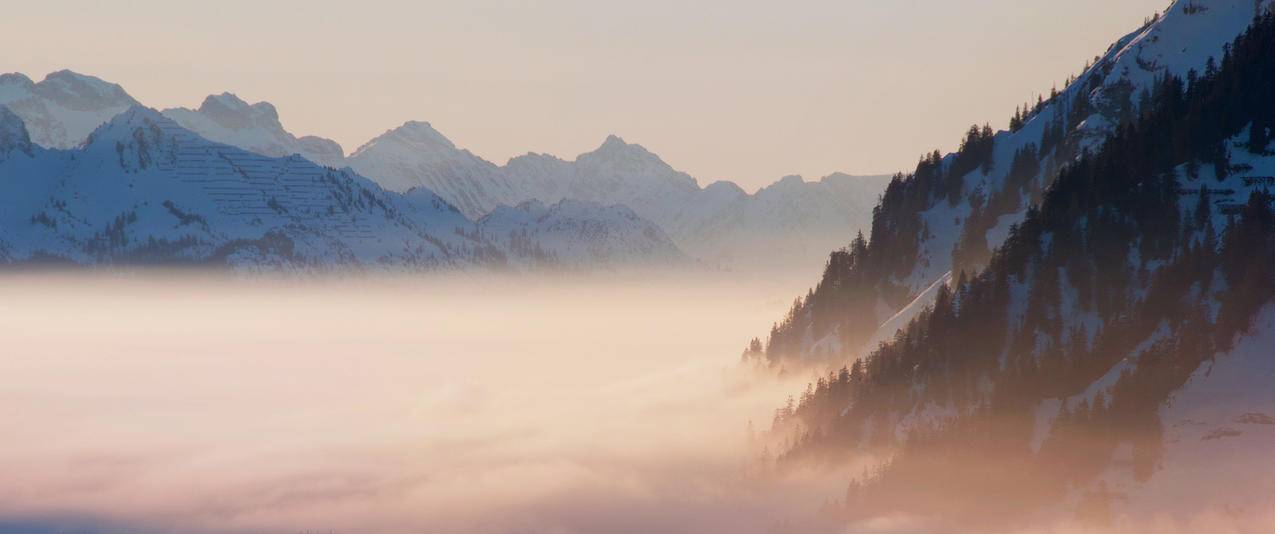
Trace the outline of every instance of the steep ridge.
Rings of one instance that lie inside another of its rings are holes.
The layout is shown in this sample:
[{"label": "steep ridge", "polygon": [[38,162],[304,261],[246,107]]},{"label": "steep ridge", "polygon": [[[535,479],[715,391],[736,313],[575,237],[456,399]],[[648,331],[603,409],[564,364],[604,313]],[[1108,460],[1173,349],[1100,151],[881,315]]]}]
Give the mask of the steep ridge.
[{"label": "steep ridge", "polygon": [[296,154],[321,165],[332,167],[343,167],[344,153],[340,145],[331,140],[312,136],[298,138],[284,129],[274,106],[266,102],[249,104],[233,94],[227,93],[208,96],[198,109],[174,108],[163,110],[163,114],[185,128],[207,139],[271,157],[285,157]]},{"label": "steep ridge", "polygon": [[33,142],[43,147],[64,149],[76,147],[96,128],[121,112],[139,104],[118,85],[94,77],[63,70],[49,74],[43,81],[37,83],[19,73],[0,74],[0,105],[6,106],[23,120]]},{"label": "steep ridge", "polygon": [[[773,364],[802,365],[830,361],[835,364],[863,355],[868,339],[894,336],[892,332],[875,332],[880,326],[946,273],[973,272],[989,262],[992,249],[1003,242],[1061,170],[1125,125],[1146,105],[1157,79],[1167,74],[1185,77],[1194,69],[1198,76],[1215,68],[1226,47],[1271,2],[1264,0],[1195,0],[1174,2],[1165,13],[1118,41],[1066,87],[1016,113],[1009,131],[993,132],[990,127],[971,127],[957,153],[924,155],[912,174],[897,176],[888,187],[875,211],[869,237],[831,255],[820,282],[772,330],[765,346],[766,358]],[[835,354],[812,354],[812,347],[841,346]]]},{"label": "steep ridge", "polygon": [[1203,73],[1161,77],[1153,83],[1143,104],[1103,143],[1062,168],[1037,207],[1029,208],[982,271],[938,286],[931,305],[868,356],[815,382],[799,400],[777,411],[770,437],[778,464],[864,462],[872,466],[825,506],[824,518],[837,524],[897,515],[926,518],[970,530],[1076,520],[1089,527],[1123,520],[1144,525],[1165,515],[1198,516],[1225,510],[1230,516],[1264,513],[1271,495],[1229,490],[1200,498],[1194,479],[1219,486],[1227,473],[1243,473],[1242,480],[1268,480],[1275,471],[1263,460],[1271,417],[1271,310],[1275,302],[1275,278],[1268,267],[1275,258],[1275,153],[1269,146],[1275,103],[1269,96],[1275,83],[1275,13],[1265,10]]}]

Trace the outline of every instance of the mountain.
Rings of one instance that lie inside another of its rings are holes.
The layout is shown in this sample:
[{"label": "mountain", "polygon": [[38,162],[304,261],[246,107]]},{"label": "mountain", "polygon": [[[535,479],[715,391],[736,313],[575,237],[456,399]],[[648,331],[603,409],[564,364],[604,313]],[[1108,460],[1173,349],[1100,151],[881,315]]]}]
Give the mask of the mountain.
[{"label": "mountain", "polygon": [[[1226,47],[1270,2],[1246,0],[1176,1],[1165,13],[1121,39],[1066,87],[1016,113],[1009,131],[993,132],[990,127],[971,127],[957,153],[941,155],[937,152],[923,156],[912,174],[898,176],[887,186],[867,239],[830,256],[823,278],[771,332],[766,354],[771,362],[844,361],[872,348],[867,340],[893,337],[894,331],[878,331],[880,327],[939,279],[977,270],[991,261],[992,249],[1006,241],[1014,224],[1023,222],[1028,210],[1066,166],[1100,147],[1103,141],[1129,123],[1146,104],[1158,80],[1169,74],[1185,77],[1193,70],[1198,77],[1217,67]],[[833,346],[839,349],[825,355],[822,349]]]},{"label": "mountain", "polygon": [[266,102],[250,104],[228,92],[220,95],[209,95],[198,109],[175,108],[163,110],[163,114],[185,128],[209,140],[242,148],[249,151],[272,157],[284,157],[296,154],[321,165],[333,167],[343,167],[344,153],[340,145],[331,140],[313,136],[297,137],[284,129],[274,106]]},{"label": "mountain", "polygon": [[[662,235],[645,233],[654,225],[634,217],[610,217],[604,232],[581,231],[594,221],[574,221],[574,215],[593,216],[585,209],[557,212],[554,225],[534,229],[534,236],[518,243],[483,239],[480,227],[430,190],[419,188],[404,194],[389,192],[352,171],[322,167],[300,156],[269,157],[201,138],[155,110],[133,106],[94,131],[82,147],[71,150],[48,149],[33,143],[20,117],[0,106],[0,197],[7,200],[0,218],[0,263],[65,263],[85,265],[168,264],[227,266],[248,270],[417,269],[463,268],[620,267],[612,261],[644,259],[645,252],[662,257],[678,255]],[[598,254],[609,246],[623,248],[629,256]],[[553,251],[547,258],[531,258],[525,249]],[[562,246],[563,235],[573,235],[577,248]]]},{"label": "mountain", "polygon": [[[751,195],[729,182],[719,182],[702,189],[694,178],[675,169],[643,147],[610,135],[598,148],[569,161],[545,154],[525,154],[499,166],[458,147],[428,123],[411,120],[364,144],[347,157],[336,142],[315,136],[297,137],[284,128],[276,108],[268,102],[249,103],[230,93],[208,96],[197,109],[173,108],[161,112],[170,120],[201,137],[261,155],[280,158],[296,155],[325,167],[347,167],[392,192],[405,193],[419,187],[434,192],[474,222],[502,206],[511,207],[533,200],[551,206],[568,199],[603,206],[625,205],[641,218],[654,222],[682,250],[708,264],[737,270],[786,271],[815,268],[828,250],[845,245],[856,232],[868,226],[872,205],[889,180],[883,176],[857,177],[836,174],[812,183],[790,176]],[[74,149],[96,127],[137,103],[116,84],[61,70],[37,85],[21,74],[0,75],[0,104],[8,103],[27,125],[34,143],[47,148]]]},{"label": "mountain", "polygon": [[410,121],[373,139],[350,155],[347,164],[356,171],[375,179],[385,188],[396,191],[404,191],[421,187],[437,192],[469,217],[476,219],[503,205],[513,205],[529,198],[527,189],[509,178],[501,169],[465,150],[460,149],[426,122]]},{"label": "mountain", "polygon": [[5,106],[22,119],[34,143],[47,148],[72,148],[80,145],[92,131],[116,115],[139,103],[130,96],[118,85],[93,77],[62,70],[50,74],[38,83],[19,73],[0,74],[0,106]]},{"label": "mountain", "polygon": [[[1200,72],[1162,72],[1137,89],[1146,92],[1102,141],[1085,127],[1062,129],[1083,148],[1059,168],[979,269],[936,279],[901,312],[888,322],[895,331],[861,358],[811,384],[806,393],[779,410],[766,441],[778,451],[764,460],[785,468],[805,464],[852,466],[857,476],[823,508],[822,518],[835,524],[871,524],[883,517],[933,520],[945,530],[987,531],[1055,524],[1078,525],[1081,531],[1111,526],[1185,524],[1220,515],[1241,525],[1269,520],[1271,464],[1265,460],[1275,425],[1275,394],[1269,384],[1275,364],[1275,278],[1268,266],[1275,260],[1275,154],[1271,147],[1275,78],[1275,14],[1268,2],[1191,1],[1174,3],[1167,13],[1134,36],[1158,35],[1156,50],[1191,50],[1218,37],[1197,30],[1237,17],[1231,10],[1247,6],[1247,22]],[[874,243],[860,241],[832,257],[823,281],[776,329],[785,343],[790,325],[835,332],[855,319],[852,299],[830,300],[873,282],[874,269],[887,269],[896,281],[927,267],[910,256],[895,264],[883,253],[925,250],[894,226],[909,201],[913,213],[968,203],[968,198],[947,199],[951,191],[966,191],[946,170],[971,164],[984,185],[996,166],[980,171],[985,159],[967,160],[987,138],[999,144],[1008,134],[990,137],[978,130],[968,150],[949,158],[927,158],[915,175],[892,183],[873,222]],[[1076,83],[1092,89],[1063,107],[1088,121],[1107,116],[1083,103],[1104,95],[1102,82],[1083,76]],[[834,334],[810,343],[806,355],[839,351]],[[774,363],[795,366],[799,361],[779,356]],[[1137,39],[1125,38],[1118,47],[1129,51]],[[926,189],[939,203],[923,203]]]},{"label": "mountain", "polygon": [[[785,271],[815,268],[829,249],[842,246],[869,223],[872,205],[889,179],[883,176],[858,177],[836,174],[812,183],[790,176],[750,195],[731,182],[718,182],[702,188],[694,178],[677,170],[641,146],[611,135],[596,149],[569,161],[545,154],[525,154],[499,167],[457,146],[426,122],[410,121],[377,137],[345,157],[338,143],[318,137],[297,137],[285,129],[274,106],[266,102],[251,104],[230,93],[208,96],[197,109],[173,108],[162,112],[169,120],[203,138],[271,157],[298,156],[328,168],[349,168],[395,194],[422,188],[435,193],[474,222],[502,206],[515,207],[533,199],[549,207],[568,199],[602,207],[621,205],[653,223],[683,251],[707,264],[736,270]],[[63,70],[36,85],[23,75],[4,75],[1,92],[25,123],[42,125],[30,134],[36,144],[48,148],[74,148],[93,128],[137,103],[117,85]],[[75,141],[50,142],[46,132],[83,132],[59,135]],[[57,95],[80,94],[78,100]],[[51,90],[72,85],[80,89]],[[602,216],[601,209],[587,212]]]},{"label": "mountain", "polygon": [[624,204],[645,218],[662,223],[683,209],[683,203],[700,190],[694,178],[674,169],[654,154],[639,145],[628,143],[612,134],[594,151],[580,155],[570,163],[544,154],[529,154],[511,159],[506,166],[508,172],[522,180],[536,185],[538,198],[555,199],[567,198],[611,204]]},{"label": "mountain", "polygon": [[[358,266],[461,266],[480,262],[490,247],[461,235],[470,222],[444,203],[409,202],[354,174],[322,168],[300,157],[270,158],[199,138],[153,110],[135,106],[95,130],[80,150],[59,150],[34,147],[27,153],[12,152],[0,165],[0,196],[7,199],[0,240],[9,262],[56,261],[82,264],[157,263],[225,264],[253,269]],[[5,129],[21,128],[10,116]]]},{"label": "mountain", "polygon": [[565,200],[578,200],[603,205],[622,205],[660,226],[684,252],[711,263],[738,269],[790,269],[796,266],[816,265],[828,249],[846,244],[856,231],[868,225],[871,207],[889,179],[883,176],[855,177],[837,174],[811,184],[792,176],[750,195],[730,182],[720,182],[702,189],[694,178],[675,169],[643,147],[610,135],[598,148],[569,161],[551,155],[528,153],[498,166],[456,146],[427,123],[410,122],[383,135],[356,151],[348,160],[351,167],[395,191],[422,186],[438,192],[471,217],[480,217],[501,206],[515,206],[531,199],[550,205]]},{"label": "mountain", "polygon": [[722,265],[772,272],[790,271],[794,268],[815,269],[828,250],[846,245],[855,232],[869,227],[872,209],[888,181],[889,176],[854,176],[834,173],[815,182],[807,182],[798,176],[786,177],[750,195],[731,182],[717,182],[696,193],[685,209],[668,224],[683,249],[692,255]]},{"label": "mountain", "polygon": [[687,259],[667,235],[656,225],[640,217],[623,205],[602,206],[588,201],[562,200],[550,206],[532,199],[515,207],[500,206],[477,222],[483,238],[497,244],[503,250],[514,251],[510,254],[530,263],[584,266],[597,263],[632,266],[648,265],[671,266],[686,263]]}]

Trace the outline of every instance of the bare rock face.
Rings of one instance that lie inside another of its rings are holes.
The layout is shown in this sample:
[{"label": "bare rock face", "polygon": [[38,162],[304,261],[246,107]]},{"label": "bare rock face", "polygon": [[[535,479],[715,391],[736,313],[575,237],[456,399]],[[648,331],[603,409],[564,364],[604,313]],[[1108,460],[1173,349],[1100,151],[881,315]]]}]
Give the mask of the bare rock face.
[{"label": "bare rock face", "polygon": [[38,84],[21,74],[0,74],[0,105],[5,105],[25,122],[33,143],[48,148],[68,149],[80,145],[92,131],[115,116],[131,107],[140,104],[117,84],[106,82],[98,78],[64,70],[50,74]]},{"label": "bare rock face", "polygon": [[0,158],[6,157],[13,152],[21,152],[32,156],[32,143],[28,132],[22,119],[4,106],[0,106]]}]

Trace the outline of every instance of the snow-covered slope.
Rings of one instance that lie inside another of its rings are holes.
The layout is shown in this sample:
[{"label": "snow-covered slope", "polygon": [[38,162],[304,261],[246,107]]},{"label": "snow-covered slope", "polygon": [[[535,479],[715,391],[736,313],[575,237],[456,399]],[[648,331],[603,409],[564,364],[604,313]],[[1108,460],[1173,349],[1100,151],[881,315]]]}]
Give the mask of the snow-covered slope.
[{"label": "snow-covered slope", "polygon": [[[1037,179],[1047,183],[1057,169],[1077,156],[1079,151],[1094,149],[1137,109],[1140,94],[1166,73],[1184,76],[1191,70],[1205,72],[1209,58],[1220,61],[1224,47],[1248,27],[1257,12],[1268,8],[1271,0],[1177,0],[1153,23],[1118,40],[1103,57],[1063,90],[1054,103],[1048,103],[1017,132],[1001,131],[996,134],[994,156],[989,173],[974,170],[964,178],[964,195],[956,206],[939,201],[921,214],[932,235],[923,236],[917,268],[901,281],[913,292],[924,290],[935,280],[952,269],[952,251],[971,213],[971,195],[989,196],[1003,188],[1015,154],[1031,143],[1039,147],[1046,129],[1059,115],[1074,115],[1065,121],[1077,143],[1077,151],[1061,150],[1039,155],[1043,175]],[[1009,224],[1021,220],[1031,202],[1024,201],[1019,209],[1002,215],[998,225],[987,231],[988,246],[995,247],[1003,241]]]},{"label": "snow-covered slope", "polygon": [[509,174],[538,187],[537,197],[549,203],[564,198],[589,201],[605,204],[624,204],[641,216],[663,224],[680,211],[700,189],[693,177],[674,169],[657,156],[639,145],[628,143],[612,134],[594,151],[580,155],[570,163],[542,154],[529,154],[511,159],[505,168]]},{"label": "snow-covered slope", "polygon": [[[499,167],[457,146],[427,123],[410,121],[366,143],[347,158],[337,143],[318,137],[297,137],[285,129],[274,106],[266,102],[250,104],[230,93],[208,96],[198,109],[174,108],[162,111],[166,117],[203,138],[271,157],[298,155],[317,164],[335,168],[347,166],[389,191],[402,193],[421,188],[431,191],[474,221],[502,206],[516,206],[532,199],[551,206],[565,200],[576,200],[603,206],[622,205],[655,224],[683,250],[708,264],[740,270],[816,270],[828,250],[842,247],[870,222],[871,208],[888,181],[887,177],[852,177],[836,174],[812,183],[790,176],[750,195],[731,182],[719,182],[702,189],[694,178],[677,170],[641,146],[611,135],[596,149],[568,161],[545,154],[525,154]],[[0,103],[11,102],[15,112],[25,120],[37,145],[60,148],[74,148],[92,129],[135,103],[117,85],[63,71],[36,85],[20,74],[0,77]]]},{"label": "snow-covered slope", "polygon": [[[1241,337],[1233,349],[1218,355],[1200,367],[1159,412],[1163,430],[1161,459],[1154,473],[1144,482],[1139,482],[1126,464],[1118,463],[1110,467],[1089,488],[1100,486],[1120,496],[1119,516],[1128,521],[1145,521],[1150,518],[1188,523],[1212,514],[1224,524],[1244,525],[1256,520],[1272,521],[1268,508],[1275,489],[1275,465],[1267,458],[1275,439],[1275,359],[1270,356],[1275,343],[1275,307],[1268,306],[1257,318],[1252,334]],[[1240,531],[1263,531],[1253,524]]]},{"label": "snow-covered slope", "polygon": [[563,200],[549,207],[533,199],[513,207],[500,206],[478,222],[482,237],[507,251],[511,260],[531,265],[555,264],[579,267],[593,265],[647,265],[674,266],[687,262],[686,258],[672,241],[658,226],[640,217],[623,205],[602,206],[588,201]]},{"label": "snow-covered slope", "polygon": [[339,144],[332,140],[311,136],[298,138],[283,128],[276,108],[268,102],[249,104],[233,94],[227,93],[208,96],[198,109],[176,108],[163,110],[163,114],[187,129],[209,140],[234,146],[260,154],[275,157],[282,157],[298,154],[318,164],[333,167],[343,166],[344,153]]},{"label": "snow-covered slope", "polygon": [[471,217],[479,217],[502,205],[511,206],[530,199],[552,204],[564,199],[583,200],[606,205],[623,203],[642,216],[654,220],[666,219],[699,190],[693,178],[677,171],[640,146],[627,143],[615,136],[609,137],[597,150],[581,155],[572,162],[542,154],[529,154],[511,159],[504,167],[499,167],[457,146],[426,122],[411,121],[374,139],[353,153],[348,160],[352,168],[376,180],[388,189],[402,191],[421,186],[432,189],[455,204]]},{"label": "snow-covered slope", "polygon": [[766,270],[790,270],[800,268],[813,272],[821,266],[830,250],[846,246],[857,231],[867,231],[870,225],[872,209],[889,180],[890,176],[854,176],[834,174],[815,182],[807,182],[797,176],[786,177],[750,195],[729,182],[717,182],[699,191],[684,210],[667,223],[669,230],[688,253],[711,262],[740,269]]},{"label": "snow-covered slope", "polygon": [[426,123],[410,122],[368,143],[349,158],[351,167],[391,189],[402,190],[422,185],[436,191],[471,217],[480,216],[500,206],[514,206],[532,199],[551,206],[563,200],[578,200],[606,206],[625,205],[641,217],[657,223],[686,253],[715,265],[748,270],[801,266],[814,270],[828,250],[843,246],[870,222],[871,209],[888,180],[886,176],[854,177],[838,174],[813,183],[791,176],[750,195],[731,182],[719,182],[702,189],[694,178],[677,170],[646,149],[611,135],[595,150],[568,161],[551,155],[531,153],[513,158],[504,166],[497,166],[459,148]]},{"label": "snow-covered slope", "polygon": [[1162,468],[1143,485],[1119,486],[1120,477],[1109,477],[1110,487],[1128,492],[1130,512],[1146,515],[1169,510],[1195,511],[1208,510],[1247,514],[1264,512],[1275,492],[1275,466],[1267,457],[1275,441],[1275,361],[1271,354],[1275,344],[1275,306],[1270,306],[1257,317],[1252,334],[1242,337],[1233,349],[1217,356],[1200,368],[1162,410],[1160,416],[1165,429]]},{"label": "snow-covered slope", "polygon": [[[483,244],[460,234],[471,223],[445,204],[437,206],[407,201],[352,173],[325,169],[299,157],[271,158],[201,139],[153,110],[135,106],[95,131],[82,150],[66,151],[35,148],[28,154],[11,148],[0,166],[0,195],[8,208],[0,212],[0,236],[9,261],[67,261],[83,264],[182,262],[224,264],[256,269],[384,265],[414,267],[463,266],[477,263]],[[13,120],[4,120],[6,132],[13,130]]]},{"label": "snow-covered slope", "polygon": [[[850,317],[807,317],[799,314],[800,329],[816,324],[831,326],[802,334],[810,341],[785,357],[798,356],[828,335],[845,321],[881,325],[947,273],[982,268],[993,249],[1003,244],[1012,225],[1022,221],[1028,209],[1064,166],[1097,147],[1121,124],[1135,117],[1145,91],[1150,92],[1155,81],[1168,73],[1184,77],[1191,69],[1203,74],[1209,67],[1209,57],[1220,62],[1225,46],[1243,32],[1259,12],[1269,9],[1272,0],[1179,0],[1172,3],[1163,15],[1116,41],[1102,57],[1026,118],[1020,128],[992,133],[988,160],[957,176],[941,176],[953,173],[960,154],[943,155],[937,163],[942,180],[933,184],[899,184],[897,206],[884,206],[893,218],[881,221],[887,230],[917,218],[916,231],[874,239],[872,246],[893,256],[905,256],[906,272],[875,273],[868,279],[855,282],[861,294],[876,293],[875,314]],[[872,348],[865,341],[893,336],[887,325],[883,331],[855,334],[841,343],[849,352],[845,357],[859,357]],[[957,265],[953,256],[961,244],[966,258],[977,258]],[[1015,166],[1017,158],[1030,153],[1031,165]],[[933,194],[938,187],[954,187],[956,191]],[[841,283],[827,279],[823,285],[836,288]],[[928,196],[915,193],[928,188]]]},{"label": "snow-covered slope", "polygon": [[118,85],[93,77],[62,70],[50,74],[38,84],[20,73],[0,74],[0,104],[8,107],[24,121],[33,142],[47,148],[72,148],[82,143],[89,133],[111,118],[138,103]]},{"label": "snow-covered slope", "polygon": [[[1165,530],[1212,514],[1223,526],[1244,520],[1242,531],[1266,532],[1275,519],[1267,456],[1275,435],[1275,350],[1275,280],[1268,267],[1275,259],[1275,151],[1271,150],[1270,125],[1275,124],[1275,108],[1266,97],[1275,75],[1275,12],[1256,18],[1216,68],[1200,75],[1162,78],[1135,119],[1061,172],[983,271],[932,285],[886,325],[892,330],[906,321],[902,333],[836,372],[819,377],[796,402],[779,409],[768,443],[782,448],[780,463],[864,461],[871,465],[824,514],[857,520],[879,514],[915,514],[978,527],[998,520],[1017,525],[1041,518],[1135,525],[1118,531]],[[862,314],[862,301],[835,298],[854,291],[859,262],[889,261],[872,256],[867,244],[833,256],[821,286],[773,330],[770,342],[804,346],[810,356],[837,345],[839,331],[854,323],[829,321],[837,312],[853,319]],[[1199,16],[1226,3],[1195,2],[1182,16]],[[960,205],[940,189],[941,206]],[[830,335],[811,337],[821,319]],[[954,182],[937,179],[910,185],[946,185]],[[1218,531],[1217,525],[1173,531]]]},{"label": "snow-covered slope", "polygon": [[388,131],[365,144],[349,156],[347,164],[358,172],[374,179],[387,189],[399,192],[421,187],[434,191],[457,207],[468,217],[478,219],[500,205],[512,205],[530,198],[529,188],[520,187],[496,166],[456,146],[426,122],[410,121],[397,128]]},{"label": "snow-covered slope", "polygon": [[[5,209],[0,211],[0,261],[11,263],[67,262],[84,265],[177,263],[227,265],[250,270],[364,268],[425,269],[515,265],[519,267],[614,267],[623,262],[655,263],[681,255],[652,224],[624,211],[561,205],[525,228],[525,240],[485,240],[479,227],[442,198],[421,187],[404,194],[389,192],[355,172],[322,167],[298,155],[276,158],[205,140],[154,110],[132,107],[96,130],[82,148],[73,150],[46,149],[32,143],[20,117],[0,106],[0,193]],[[532,263],[524,250],[548,250],[553,254]],[[508,237],[515,227],[490,224]]]}]

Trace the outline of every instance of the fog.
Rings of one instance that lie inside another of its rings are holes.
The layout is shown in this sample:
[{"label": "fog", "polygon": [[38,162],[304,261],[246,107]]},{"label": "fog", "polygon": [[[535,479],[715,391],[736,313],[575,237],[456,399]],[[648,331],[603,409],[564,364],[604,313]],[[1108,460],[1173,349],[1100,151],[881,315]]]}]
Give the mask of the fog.
[{"label": "fog", "polygon": [[845,476],[768,476],[753,468],[748,426],[766,427],[775,408],[810,377],[777,378],[740,368],[739,355],[749,338],[763,334],[802,288],[799,282],[737,279],[705,274],[686,279],[659,276],[524,278],[468,275],[324,280],[251,280],[184,274],[28,275],[0,277],[0,436],[0,531],[181,532],[763,532],[791,518],[810,517],[825,496],[843,492]]}]

